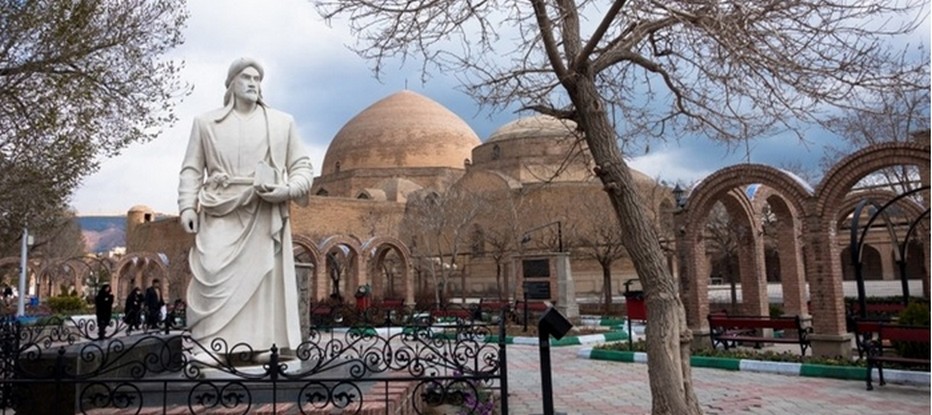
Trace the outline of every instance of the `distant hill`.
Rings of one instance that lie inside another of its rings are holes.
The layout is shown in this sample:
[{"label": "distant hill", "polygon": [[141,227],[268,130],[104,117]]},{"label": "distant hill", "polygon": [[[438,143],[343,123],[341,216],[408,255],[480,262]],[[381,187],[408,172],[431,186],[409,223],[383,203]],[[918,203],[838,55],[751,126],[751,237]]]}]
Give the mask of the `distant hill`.
[{"label": "distant hill", "polygon": [[86,243],[87,252],[93,253],[102,252],[106,252],[116,247],[125,246],[126,216],[79,216],[77,219]]}]

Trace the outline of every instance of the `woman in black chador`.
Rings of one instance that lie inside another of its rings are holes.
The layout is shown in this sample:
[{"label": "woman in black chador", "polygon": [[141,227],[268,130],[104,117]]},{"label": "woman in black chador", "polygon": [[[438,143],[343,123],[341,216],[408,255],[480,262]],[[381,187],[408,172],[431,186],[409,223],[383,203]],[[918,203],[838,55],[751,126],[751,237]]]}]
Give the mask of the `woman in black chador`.
[{"label": "woman in black chador", "polygon": [[128,330],[139,330],[141,323],[141,319],[142,305],[144,298],[139,287],[134,287],[128,296],[125,303],[124,310],[125,315],[124,319],[128,326]]},{"label": "woman in black chador", "polygon": [[107,326],[110,324],[112,315],[112,309],[114,300],[114,296],[111,292],[111,288],[109,284],[105,284],[101,286],[95,299],[95,305],[99,339],[104,339]]}]

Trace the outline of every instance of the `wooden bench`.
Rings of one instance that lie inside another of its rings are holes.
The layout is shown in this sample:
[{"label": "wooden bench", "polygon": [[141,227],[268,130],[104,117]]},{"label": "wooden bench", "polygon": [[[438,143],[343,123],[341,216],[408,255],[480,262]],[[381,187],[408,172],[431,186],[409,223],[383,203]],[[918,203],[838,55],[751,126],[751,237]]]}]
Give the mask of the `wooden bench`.
[{"label": "wooden bench", "polygon": [[442,319],[452,319],[459,323],[472,320],[473,316],[469,309],[459,308],[444,308],[440,309],[434,309],[430,311],[431,318],[435,322]]},{"label": "wooden bench", "polygon": [[484,314],[488,314],[491,320],[491,316],[500,316],[504,310],[506,320],[510,315],[511,317],[513,311],[510,302],[506,300],[496,299],[490,299],[482,298],[479,303],[479,313],[485,318]]},{"label": "wooden bench", "polygon": [[894,324],[890,320],[882,319],[854,319],[853,324],[853,333],[854,333],[856,349],[858,353],[859,359],[863,358],[871,342],[875,340],[878,332],[881,325],[886,324]]},{"label": "wooden bench", "polygon": [[873,390],[872,381],[872,370],[877,367],[880,385],[885,385],[883,370],[883,363],[891,363],[909,367],[930,367],[929,355],[925,355],[923,358],[905,357],[894,354],[884,354],[885,342],[889,342],[892,346],[893,342],[912,342],[930,344],[930,326],[910,326],[891,324],[880,324],[877,330],[877,338],[870,342],[867,352],[867,373],[866,378],[867,390]]},{"label": "wooden bench", "polygon": [[[866,303],[865,315],[870,316],[884,315],[889,316],[896,316],[907,307],[900,301],[895,302],[870,302]],[[850,304],[848,311],[849,314],[856,317],[860,315],[860,305],[857,301]]]},{"label": "wooden bench", "polygon": [[[726,350],[733,345],[740,343],[755,343],[755,347],[760,347],[764,343],[799,344],[802,356],[806,354],[806,350],[811,346],[807,335],[812,332],[812,327],[802,327],[800,317],[738,316],[731,316],[720,313],[708,314],[711,341],[714,348],[721,344]],[[784,334],[790,329],[797,333],[797,337],[775,337],[772,332],[767,334],[766,330],[784,330]]]}]

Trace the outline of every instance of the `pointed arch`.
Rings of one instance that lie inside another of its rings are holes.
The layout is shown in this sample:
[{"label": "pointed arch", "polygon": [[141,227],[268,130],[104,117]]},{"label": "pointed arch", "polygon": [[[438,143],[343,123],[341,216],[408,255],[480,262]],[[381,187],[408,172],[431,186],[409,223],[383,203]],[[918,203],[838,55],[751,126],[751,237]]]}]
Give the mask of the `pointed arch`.
[{"label": "pointed arch", "polygon": [[391,287],[386,288],[382,276],[382,268],[387,256],[393,252],[398,256],[399,263],[394,265],[399,266],[404,288],[403,296],[406,304],[414,304],[414,286],[411,259],[411,252],[401,239],[393,237],[377,236],[366,241],[362,246],[362,251],[368,254],[367,260],[368,264],[367,268],[369,275],[369,279],[372,283],[374,293],[383,299],[387,297],[387,293],[392,292]]}]

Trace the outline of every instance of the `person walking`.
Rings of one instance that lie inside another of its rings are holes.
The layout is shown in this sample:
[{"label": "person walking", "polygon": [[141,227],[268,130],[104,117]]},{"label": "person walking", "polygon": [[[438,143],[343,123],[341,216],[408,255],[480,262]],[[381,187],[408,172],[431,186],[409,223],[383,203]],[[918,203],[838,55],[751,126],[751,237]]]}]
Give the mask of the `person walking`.
[{"label": "person walking", "polygon": [[128,331],[137,330],[140,328],[141,322],[142,304],[144,299],[139,287],[134,287],[133,289],[127,297],[124,308],[125,315],[124,320],[128,326]]},{"label": "person walking", "polygon": [[95,299],[95,304],[96,320],[98,328],[98,339],[103,340],[105,337],[106,331],[106,327],[109,326],[112,318],[112,312],[114,297],[109,284],[103,284],[100,288]]},{"label": "person walking", "polygon": [[161,312],[162,307],[165,305],[160,288],[160,279],[153,279],[150,287],[146,289],[145,298],[145,303],[147,310],[146,324],[148,328],[153,329],[157,328],[159,323],[162,319]]}]

